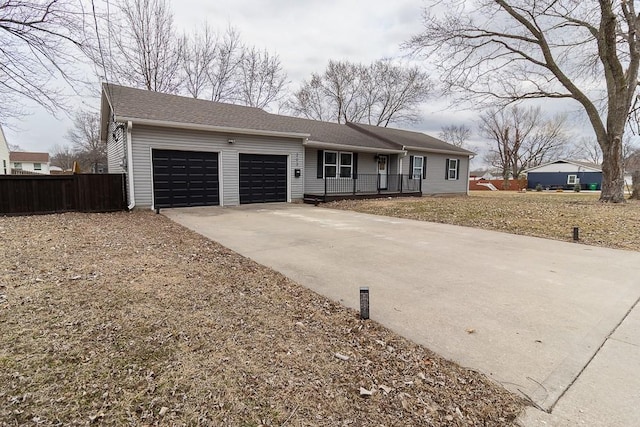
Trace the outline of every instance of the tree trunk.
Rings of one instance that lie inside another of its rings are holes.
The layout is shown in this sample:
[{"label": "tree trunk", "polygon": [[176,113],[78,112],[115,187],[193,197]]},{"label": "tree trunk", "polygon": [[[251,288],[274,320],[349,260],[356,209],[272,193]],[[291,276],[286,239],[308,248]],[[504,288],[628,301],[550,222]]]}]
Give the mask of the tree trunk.
[{"label": "tree trunk", "polygon": [[603,152],[602,177],[602,185],[600,202],[625,203],[624,194],[624,174],[621,137],[609,136],[607,137],[612,140],[600,145]]},{"label": "tree trunk", "polygon": [[640,170],[637,170],[632,173],[632,190],[631,199],[640,200]]}]

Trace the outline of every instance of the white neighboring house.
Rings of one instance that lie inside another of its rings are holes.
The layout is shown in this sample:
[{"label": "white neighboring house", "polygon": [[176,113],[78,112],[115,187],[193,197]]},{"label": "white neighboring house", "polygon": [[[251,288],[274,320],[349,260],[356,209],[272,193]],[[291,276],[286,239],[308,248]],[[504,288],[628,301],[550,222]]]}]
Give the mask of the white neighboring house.
[{"label": "white neighboring house", "polygon": [[11,168],[9,152],[8,144],[2,129],[0,126],[0,175],[6,175],[11,174]]},{"label": "white neighboring house", "polygon": [[12,174],[43,174],[50,175],[50,161],[48,153],[28,152],[10,152],[9,156],[12,170]]}]

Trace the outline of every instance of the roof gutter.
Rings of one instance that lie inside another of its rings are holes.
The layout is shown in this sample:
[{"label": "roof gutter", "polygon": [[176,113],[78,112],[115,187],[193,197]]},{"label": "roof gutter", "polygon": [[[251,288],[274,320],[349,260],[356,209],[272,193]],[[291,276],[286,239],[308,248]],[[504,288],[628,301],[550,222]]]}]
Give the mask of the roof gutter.
[{"label": "roof gutter", "polygon": [[470,156],[477,154],[469,151],[460,151],[441,149],[435,149],[422,147],[410,146],[404,146],[405,149],[408,150],[423,151],[437,153],[457,155]]},{"label": "roof gutter", "polygon": [[309,138],[310,134],[302,133],[287,132],[264,130],[251,129],[230,127],[198,124],[167,121],[162,120],[144,119],[120,116],[115,118],[118,121],[133,123],[140,125],[175,128],[191,130],[211,131],[227,133],[251,135],[270,136],[283,137],[299,139]]},{"label": "roof gutter", "polygon": [[369,147],[363,147],[351,145],[330,143],[323,142],[317,141],[310,141],[308,140],[303,142],[304,146],[315,148],[323,148],[339,150],[345,150],[361,152],[380,153],[401,154],[406,152],[402,150],[399,150]]}]

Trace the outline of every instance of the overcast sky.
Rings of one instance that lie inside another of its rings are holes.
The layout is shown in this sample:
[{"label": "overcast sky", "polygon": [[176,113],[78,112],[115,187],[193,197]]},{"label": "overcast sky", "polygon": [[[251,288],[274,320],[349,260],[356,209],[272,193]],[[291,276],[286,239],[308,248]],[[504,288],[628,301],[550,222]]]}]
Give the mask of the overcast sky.
[{"label": "overcast sky", "polygon": [[[174,16],[174,23],[178,32],[189,31],[195,27],[206,22],[215,30],[223,31],[229,24],[240,31],[243,42],[278,54],[291,82],[290,89],[295,89],[301,80],[308,77],[311,73],[323,71],[330,59],[368,63],[381,58],[402,58],[405,53],[400,48],[400,44],[421,29],[421,11],[425,2],[417,0],[239,0],[170,0]],[[55,144],[66,144],[65,134],[72,121],[62,113],[56,118],[38,108],[33,108],[33,114],[20,121],[15,121],[11,124],[19,129],[5,129],[9,143],[16,144],[29,151],[49,151]],[[448,100],[435,97],[424,108],[421,122],[411,127],[436,136],[443,125],[465,123],[473,128],[476,112],[447,109]],[[76,104],[99,109],[99,98],[77,99]],[[96,88],[100,84],[96,78]]]}]

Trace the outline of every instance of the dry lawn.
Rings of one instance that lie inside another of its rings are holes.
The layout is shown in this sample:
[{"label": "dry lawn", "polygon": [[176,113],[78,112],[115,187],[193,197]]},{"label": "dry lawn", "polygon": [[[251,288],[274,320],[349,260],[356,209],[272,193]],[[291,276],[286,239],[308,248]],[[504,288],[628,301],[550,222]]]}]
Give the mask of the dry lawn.
[{"label": "dry lawn", "polygon": [[[460,367],[370,321],[359,321],[357,314],[290,281],[283,276],[150,212],[107,214],[72,214],[0,218],[3,254],[0,271],[0,425],[211,425],[244,426],[274,425],[379,426],[404,425],[509,426],[523,407],[522,401],[478,373]],[[360,397],[360,387],[373,392],[371,397]]]},{"label": "dry lawn", "polygon": [[351,210],[367,213],[502,231],[509,233],[569,241],[573,240],[573,227],[579,227],[579,237],[581,242],[585,244],[640,251],[640,203],[636,201],[629,201],[625,204],[605,204],[598,202],[598,194],[590,194],[531,192],[524,193],[506,192],[483,192],[472,192],[470,196],[385,199],[354,201],[344,201],[329,203],[327,207]]}]

